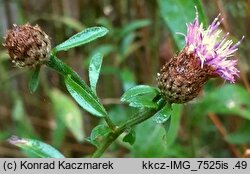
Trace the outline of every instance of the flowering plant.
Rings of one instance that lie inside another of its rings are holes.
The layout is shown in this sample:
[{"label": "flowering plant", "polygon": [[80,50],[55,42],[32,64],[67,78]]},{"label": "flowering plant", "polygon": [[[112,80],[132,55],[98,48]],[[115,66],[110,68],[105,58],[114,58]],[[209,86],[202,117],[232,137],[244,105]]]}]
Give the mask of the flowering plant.
[{"label": "flowering plant", "polygon": [[[92,115],[104,120],[105,124],[100,124],[92,130],[90,137],[84,139],[82,133],[79,137],[73,126],[68,127],[79,140],[85,140],[96,146],[96,150],[92,157],[100,157],[113,142],[124,133],[123,141],[132,144],[135,142],[135,136],[134,127],[139,124],[152,117],[155,122],[163,124],[168,128],[171,123],[172,111],[172,104],[177,103],[186,103],[197,97],[206,82],[211,78],[220,76],[224,79],[234,83],[235,81],[235,76],[239,76],[239,72],[236,66],[237,60],[230,59],[236,51],[241,41],[233,45],[232,41],[227,39],[228,34],[222,37],[220,35],[222,31],[218,29],[221,20],[217,17],[207,29],[204,29],[202,24],[199,24],[198,15],[196,11],[196,16],[193,23],[187,24],[187,34],[185,35],[185,46],[177,55],[164,65],[157,77],[159,89],[146,85],[138,85],[126,91],[121,98],[122,101],[137,109],[137,113],[126,121],[120,124],[115,124],[98,97],[96,89],[102,63],[103,55],[99,53],[95,54],[91,59],[89,67],[89,74],[90,86],[71,68],[61,60],[57,58],[57,53],[61,51],[67,51],[72,48],[77,47],[104,36],[109,32],[105,27],[94,27],[88,28],[70,38],[52,49],[49,36],[37,26],[32,26],[28,24],[21,26],[16,26],[7,32],[4,44],[13,63],[19,67],[31,67],[36,69],[35,74],[31,82],[31,91],[35,92],[38,82],[38,74],[40,67],[44,65],[54,70],[62,76],[64,80],[66,88],[70,94],[81,107]],[[22,148],[36,153],[41,157],[64,157],[60,152],[47,144],[36,140],[12,136],[9,140],[9,142]],[[80,127],[79,122],[74,123]],[[74,116],[69,118],[74,119]]]}]

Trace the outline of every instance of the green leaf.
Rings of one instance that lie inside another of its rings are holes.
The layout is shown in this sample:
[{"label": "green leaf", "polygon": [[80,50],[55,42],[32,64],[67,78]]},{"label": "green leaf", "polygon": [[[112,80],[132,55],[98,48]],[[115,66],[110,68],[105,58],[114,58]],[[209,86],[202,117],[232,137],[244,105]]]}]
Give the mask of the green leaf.
[{"label": "green leaf", "polygon": [[128,52],[130,47],[132,46],[134,41],[136,37],[136,34],[135,33],[131,33],[129,34],[125,37],[122,39],[121,45],[119,49],[122,56],[123,60],[120,61],[123,62],[126,54],[126,52]]},{"label": "green leaf", "polygon": [[68,90],[71,95],[77,102],[82,108],[94,115],[99,117],[103,117],[107,114],[102,104],[94,97],[89,93],[89,89],[83,88],[74,81],[72,80],[70,76],[66,76],[65,79],[65,83]]},{"label": "green leaf", "polygon": [[152,101],[153,99],[156,95],[150,94],[144,94],[143,96],[139,96],[133,99],[129,102],[129,106],[133,107],[137,107],[141,108],[139,107],[152,108],[156,108],[158,107],[157,103],[156,103]]},{"label": "green leaf", "polygon": [[70,76],[72,80],[86,90],[91,96],[97,100],[98,100],[97,96],[95,94],[89,87],[81,78],[71,67],[67,65],[55,56],[53,55],[51,55],[48,62],[47,61],[47,66],[55,70],[65,77]]},{"label": "green leaf", "polygon": [[[56,89],[52,89],[54,90],[51,90],[50,96],[52,103],[54,112],[57,118],[57,120],[61,120],[61,122],[57,122],[57,128],[59,128],[62,132],[63,128],[58,124],[62,123],[70,130],[77,140],[81,142],[82,141],[84,140],[84,136],[83,119],[81,112],[78,107],[73,101],[72,99],[65,95],[63,93]],[[59,136],[54,138],[61,138],[62,140],[62,137]],[[63,134],[60,136],[64,136],[64,134]]]},{"label": "green leaf", "polygon": [[29,89],[31,93],[34,93],[36,91],[39,84],[39,78],[40,66],[36,67],[32,72],[32,74],[29,81]]},{"label": "green leaf", "polygon": [[157,89],[150,86],[144,85],[139,85],[132,88],[131,88],[125,92],[121,98],[121,101],[129,103],[130,106],[135,107],[141,107],[152,108],[156,108],[158,107],[157,103],[153,102],[154,97],[159,94],[158,90]]},{"label": "green leaf", "polygon": [[136,134],[134,130],[135,129],[131,129],[125,136],[124,135],[123,142],[127,142],[131,145],[133,145],[136,139]]},{"label": "green leaf", "polygon": [[168,147],[169,147],[173,144],[177,137],[180,125],[181,118],[181,114],[183,106],[181,105],[176,104],[172,105],[171,119],[170,125],[168,121],[163,124],[166,132],[166,142]]},{"label": "green leaf", "polygon": [[111,131],[111,129],[107,126],[103,124],[101,124],[97,126],[93,129],[89,138],[89,142],[94,145],[98,148],[105,138]]},{"label": "green leaf", "polygon": [[196,115],[205,115],[210,112],[227,115],[235,115],[250,120],[250,101],[249,103],[250,94],[242,87],[238,85],[234,84],[227,84],[210,92],[206,94],[205,95],[203,99],[197,104],[195,106],[193,109],[193,114]]},{"label": "green leaf", "polygon": [[24,150],[29,151],[38,155],[39,157],[44,158],[64,158],[64,156],[57,150],[51,146],[47,144],[37,140],[32,139],[22,138],[15,136],[13,136],[8,139],[8,142],[23,149]]},{"label": "green leaf", "polygon": [[153,120],[157,123],[163,123],[167,121],[170,117],[172,113],[172,111],[171,106],[167,104],[168,105],[166,105],[159,111],[152,117],[154,117]]},{"label": "green leaf", "polygon": [[140,85],[133,87],[126,91],[121,98],[122,101],[130,101],[130,100],[135,98],[141,95],[147,94],[151,94],[151,93],[155,95],[157,95],[159,93],[157,89],[153,87],[145,85]]},{"label": "green leaf", "polygon": [[90,61],[89,70],[89,77],[91,89],[96,93],[96,86],[99,76],[102,64],[103,59],[103,55],[99,53],[95,53],[97,54],[94,54]]},{"label": "green leaf", "polygon": [[67,40],[62,43],[58,45],[54,48],[54,52],[63,51],[61,50],[66,51],[71,48],[79,46],[90,42],[94,40],[107,34],[109,30],[103,27],[90,27],[92,28],[88,28],[74,35]]},{"label": "green leaf", "polygon": [[196,5],[199,13],[199,18],[201,22],[203,22],[204,27],[206,27],[206,19],[204,14],[202,8],[200,0],[158,0],[158,2],[160,9],[161,15],[172,33],[172,35],[179,49],[183,49],[185,42],[185,38],[181,35],[176,34],[176,32],[180,32],[181,33],[186,34],[186,23],[189,23],[194,21],[195,15],[195,7]]},{"label": "green leaf", "polygon": [[171,122],[171,114],[168,119],[164,122],[162,123],[166,132],[166,136],[168,133],[170,128]]}]

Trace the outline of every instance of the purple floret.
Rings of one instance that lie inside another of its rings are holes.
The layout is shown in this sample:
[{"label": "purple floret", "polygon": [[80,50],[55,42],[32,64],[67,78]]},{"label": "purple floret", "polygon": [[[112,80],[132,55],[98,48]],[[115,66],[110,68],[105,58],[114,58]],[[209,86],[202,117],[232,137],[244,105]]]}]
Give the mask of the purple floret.
[{"label": "purple floret", "polygon": [[215,72],[223,78],[233,83],[235,82],[235,76],[239,76],[239,72],[236,66],[238,61],[230,59],[237,50],[239,45],[244,37],[240,41],[233,45],[232,40],[227,40],[228,33],[222,37],[220,35],[222,30],[217,29],[221,23],[223,19],[219,20],[220,13],[207,29],[203,29],[203,23],[199,24],[198,16],[198,12],[196,10],[196,17],[193,23],[187,24],[187,33],[185,37],[187,52],[196,54],[200,58],[202,68],[205,64],[212,66],[215,70]]}]

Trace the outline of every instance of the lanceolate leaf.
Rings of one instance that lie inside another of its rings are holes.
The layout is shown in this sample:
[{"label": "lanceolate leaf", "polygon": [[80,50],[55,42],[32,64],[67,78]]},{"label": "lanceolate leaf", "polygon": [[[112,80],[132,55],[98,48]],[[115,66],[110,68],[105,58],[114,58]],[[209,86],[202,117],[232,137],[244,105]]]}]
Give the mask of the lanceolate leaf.
[{"label": "lanceolate leaf", "polygon": [[32,74],[29,81],[29,89],[31,93],[34,93],[36,90],[39,84],[39,78],[40,66],[36,67],[32,72]]},{"label": "lanceolate leaf", "polygon": [[82,45],[92,41],[107,34],[109,30],[103,27],[90,27],[92,28],[88,28],[74,35],[67,40],[55,47],[54,50],[55,52],[62,51],[67,51],[68,49]]},{"label": "lanceolate leaf", "polygon": [[175,105],[172,105],[172,109],[171,120],[170,125],[168,121],[167,121],[164,123],[163,123],[166,133],[166,142],[168,146],[174,145],[173,144],[177,137],[180,125],[181,117],[182,107],[183,109],[182,105],[177,104],[173,104]]},{"label": "lanceolate leaf", "polygon": [[157,104],[154,102],[153,101],[154,97],[159,93],[157,89],[150,86],[142,85],[138,85],[140,86],[136,86],[132,88],[131,88],[124,93],[121,99],[122,102],[126,102],[129,103],[130,106],[135,107],[142,107],[153,108],[157,108]]},{"label": "lanceolate leaf", "polygon": [[163,123],[167,121],[169,118],[170,120],[170,117],[172,113],[171,106],[169,106],[168,104],[166,105],[159,111],[155,114],[153,120],[157,123]]},{"label": "lanceolate leaf", "polygon": [[8,139],[9,143],[10,143],[19,147],[29,152],[34,153],[40,157],[43,158],[64,158],[64,156],[57,150],[51,146],[47,144],[37,140],[22,138],[15,136],[13,136]]},{"label": "lanceolate leaf", "polygon": [[90,89],[86,89],[77,84],[76,82],[72,80],[70,76],[66,76],[65,79],[65,83],[67,88],[69,92],[72,96],[82,108],[94,115],[99,117],[103,117],[107,114],[102,104],[100,104],[100,102],[88,92],[89,90]]},{"label": "lanceolate leaf", "polygon": [[96,53],[91,59],[89,67],[89,77],[91,89],[96,93],[96,86],[99,76],[101,68],[103,57],[103,55],[99,53]]},{"label": "lanceolate leaf", "polygon": [[123,101],[129,101],[134,98],[141,95],[152,93],[155,95],[159,94],[158,93],[158,90],[155,88],[150,86],[144,85],[140,85],[136,86],[132,88],[131,88],[124,93],[121,99]]},{"label": "lanceolate leaf", "polygon": [[[65,125],[72,133],[76,138],[79,141],[83,141],[84,139],[83,119],[83,118],[80,111],[78,106],[72,100],[72,99],[65,95],[61,92],[59,90],[53,89],[50,94],[51,99],[53,106],[54,113],[58,120],[57,127],[58,128],[62,131],[63,130],[61,125],[58,125],[60,123]],[[63,133],[62,136],[64,135]],[[58,138],[60,137],[55,137]]]}]

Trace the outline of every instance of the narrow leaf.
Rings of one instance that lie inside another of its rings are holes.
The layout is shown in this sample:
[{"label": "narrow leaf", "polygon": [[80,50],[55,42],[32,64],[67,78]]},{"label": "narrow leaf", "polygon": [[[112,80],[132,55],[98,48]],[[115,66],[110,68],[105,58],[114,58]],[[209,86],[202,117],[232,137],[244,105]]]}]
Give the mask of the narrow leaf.
[{"label": "narrow leaf", "polygon": [[176,104],[172,106],[172,110],[171,119],[170,125],[168,121],[167,121],[164,123],[163,123],[166,133],[166,142],[168,146],[168,147],[172,145],[176,139],[177,137],[180,125],[181,117],[182,105],[180,105]]},{"label": "narrow leaf", "polygon": [[123,101],[129,101],[131,99],[136,97],[140,95],[152,93],[155,95],[159,94],[158,93],[158,90],[155,88],[150,86],[144,85],[139,85],[137,86],[136,86],[132,88],[131,88],[124,93],[121,99]]},{"label": "narrow leaf", "polygon": [[66,51],[71,48],[79,46],[90,42],[94,40],[107,34],[109,30],[103,27],[90,27],[92,28],[88,28],[74,35],[67,40],[60,44],[55,47],[54,50],[55,52],[62,51]]},{"label": "narrow leaf", "polygon": [[153,116],[154,117],[153,120],[157,123],[163,123],[167,121],[169,118],[170,120],[171,113],[172,111],[170,106],[169,105],[165,105],[164,107]]},{"label": "narrow leaf", "polygon": [[[63,129],[59,123],[64,124],[72,133],[76,138],[80,142],[84,140],[84,136],[83,119],[81,112],[78,107],[72,100],[72,99],[65,95],[63,93],[56,89],[53,89],[50,94],[50,96],[52,103],[54,112],[57,118],[57,120],[61,120],[62,121],[57,123],[57,128],[63,130]],[[57,137],[55,138],[59,138],[61,137]],[[63,136],[65,134],[62,134],[62,135]],[[63,133],[62,131],[60,132]]]},{"label": "narrow leaf", "polygon": [[39,78],[40,66],[39,66],[37,67],[33,70],[33,71],[29,81],[29,89],[31,93],[33,93],[37,90],[39,83]]},{"label": "narrow leaf", "polygon": [[47,144],[37,140],[22,138],[15,136],[13,136],[8,139],[8,142],[23,149],[24,150],[29,151],[38,155],[39,157],[44,158],[64,158],[64,156],[57,150],[51,146]]},{"label": "narrow leaf", "polygon": [[72,96],[82,108],[94,115],[99,117],[103,117],[107,114],[102,104],[100,104],[100,102],[88,92],[90,90],[83,88],[74,81],[72,80],[70,76],[66,76],[65,79],[65,83],[67,88],[69,92]]},{"label": "narrow leaf", "polygon": [[137,97],[131,98],[132,99],[125,101],[129,103],[129,106],[134,107],[139,107],[152,108],[156,108],[158,107],[157,103],[156,103],[152,101],[156,95],[155,95],[152,93],[148,94],[138,95]]},{"label": "narrow leaf", "polygon": [[96,86],[99,76],[102,64],[103,59],[103,55],[99,53],[95,53],[97,54],[94,54],[90,61],[89,70],[89,77],[91,89],[96,93]]},{"label": "narrow leaf", "polygon": [[132,88],[131,88],[125,92],[121,98],[121,101],[129,103],[130,106],[135,107],[142,107],[153,108],[157,108],[157,105],[154,101],[153,103],[153,98],[159,93],[157,89],[150,86],[142,85],[138,85],[140,86],[136,86]]}]

